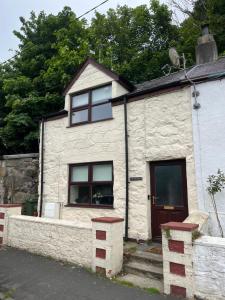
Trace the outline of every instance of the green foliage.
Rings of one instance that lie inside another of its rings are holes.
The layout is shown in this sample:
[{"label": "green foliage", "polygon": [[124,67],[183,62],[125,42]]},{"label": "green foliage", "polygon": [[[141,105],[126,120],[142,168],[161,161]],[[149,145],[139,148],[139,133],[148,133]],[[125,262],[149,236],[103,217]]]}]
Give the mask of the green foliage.
[{"label": "green foliage", "polygon": [[196,0],[193,11],[191,15],[182,23],[179,31],[180,33],[180,37],[177,42],[177,47],[179,51],[185,53],[186,58],[189,66],[195,64],[195,48],[198,37],[201,35],[201,25],[208,24],[210,29],[210,32],[214,34],[214,37],[217,43],[218,51],[221,56],[225,54],[225,17],[225,0]]},{"label": "green foliage", "polygon": [[157,288],[153,288],[152,287],[148,288],[143,289],[150,294],[160,294],[160,292]]},{"label": "green foliage", "polygon": [[172,13],[168,9],[167,5],[160,5],[158,1],[152,0],[150,7],[142,5],[135,8],[131,8],[127,6],[119,6],[115,9],[110,9],[106,15],[97,13],[89,29],[89,37],[91,49],[95,51],[97,59],[107,66],[112,68],[117,72],[133,82],[140,82],[152,79],[162,75],[161,69],[168,61],[168,48],[177,35],[178,30],[175,26],[171,24]]},{"label": "green foliage", "polygon": [[222,191],[225,187],[225,176],[224,172],[219,169],[218,170],[216,175],[212,175],[208,176],[208,180],[207,181],[209,185],[208,184],[207,190],[209,194],[214,196],[217,193]]},{"label": "green foliage", "polygon": [[224,237],[223,229],[221,225],[218,213],[217,208],[215,197],[216,194],[223,191],[222,190],[225,188],[225,176],[224,172],[219,169],[218,170],[216,175],[209,175],[207,180],[208,184],[207,190],[211,198],[213,206],[217,221],[218,225],[221,235],[221,237]]},{"label": "green foliage", "polygon": [[38,151],[39,121],[42,116],[59,110],[63,108],[63,102],[62,92],[72,77],[80,63],[84,61],[94,51],[94,56],[98,61],[122,75],[132,82],[138,83],[164,75],[161,68],[169,62],[168,51],[169,46],[176,46],[180,53],[184,52],[189,65],[194,64],[195,49],[196,41],[200,33],[200,25],[206,21],[209,23],[218,44],[219,52],[223,54],[225,37],[225,2],[221,0],[197,0],[191,17],[186,19],[180,27],[172,25],[172,13],[165,4],[160,4],[158,0],[151,0],[149,6],[141,5],[134,8],[126,6],[119,6],[115,9],[109,9],[106,14],[96,13],[88,26],[86,19],[78,20],[75,14],[70,8],[66,7],[56,15],[47,15],[42,11],[38,16],[32,11],[29,19],[20,18],[21,24],[20,30],[14,32],[20,42],[16,57],[0,68],[0,155],[13,153],[32,152]]}]

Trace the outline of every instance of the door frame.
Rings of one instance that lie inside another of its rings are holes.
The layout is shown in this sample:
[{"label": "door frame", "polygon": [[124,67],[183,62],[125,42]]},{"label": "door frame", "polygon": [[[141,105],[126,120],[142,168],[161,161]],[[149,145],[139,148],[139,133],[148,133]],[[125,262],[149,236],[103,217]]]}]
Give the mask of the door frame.
[{"label": "door frame", "polygon": [[156,224],[153,224],[153,219],[152,215],[154,207],[154,204],[152,200],[152,194],[156,191],[153,191],[153,186],[155,190],[155,184],[154,167],[157,166],[162,165],[166,166],[173,165],[177,163],[182,166],[182,189],[184,197],[184,210],[188,217],[188,211],[189,213],[188,206],[188,198],[187,183],[186,164],[186,159],[184,158],[179,158],[181,159],[162,160],[152,161],[149,163],[150,175],[150,199],[151,203],[150,207],[151,211],[150,210],[151,220],[151,227],[152,239],[158,240],[158,238],[153,236],[153,229]]}]

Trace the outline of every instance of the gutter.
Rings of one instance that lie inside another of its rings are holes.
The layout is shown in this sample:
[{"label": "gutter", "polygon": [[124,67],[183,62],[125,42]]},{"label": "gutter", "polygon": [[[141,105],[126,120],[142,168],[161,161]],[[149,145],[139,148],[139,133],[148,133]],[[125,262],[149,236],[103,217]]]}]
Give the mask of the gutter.
[{"label": "gutter", "polygon": [[41,168],[40,173],[41,171],[40,182],[41,186],[40,187],[40,204],[39,213],[39,217],[42,217],[43,203],[43,177],[44,161],[44,156],[43,158],[44,152],[44,118],[42,118],[41,125]]},{"label": "gutter", "polygon": [[124,99],[124,124],[125,142],[125,161],[126,179],[126,197],[125,218],[125,241],[129,240],[128,239],[129,233],[128,235],[129,225],[129,160],[128,141],[128,137],[127,118],[127,98],[125,94]]}]

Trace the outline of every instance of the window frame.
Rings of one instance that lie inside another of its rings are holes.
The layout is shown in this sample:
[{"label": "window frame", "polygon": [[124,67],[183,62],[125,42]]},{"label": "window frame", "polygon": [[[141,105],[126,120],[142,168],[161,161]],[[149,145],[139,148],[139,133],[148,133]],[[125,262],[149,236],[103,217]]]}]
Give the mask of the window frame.
[{"label": "window frame", "polygon": [[[92,197],[91,192],[92,188],[94,185],[103,184],[111,184],[112,186],[112,191],[114,187],[114,174],[113,161],[103,161],[99,162],[76,163],[74,164],[69,164],[69,170],[68,191],[68,204],[65,206],[73,207],[94,208],[114,209],[114,192],[113,195],[113,204],[111,205],[97,204],[92,204]],[[85,186],[89,186],[89,192],[90,196],[89,203],[82,204],[78,203],[70,203],[70,190],[73,185]],[[105,164],[110,164],[112,167],[112,181],[93,181],[93,166],[96,165],[103,165]],[[88,182],[74,182],[70,179],[72,179],[72,168],[79,166],[88,166]]]},{"label": "window frame", "polygon": [[[100,85],[95,86],[92,88],[84,89],[78,92],[72,93],[68,96],[70,96],[70,112],[69,123],[70,127],[81,125],[89,123],[102,122],[100,121],[110,120],[114,118],[112,117],[106,118],[99,120],[92,121],[92,107],[94,107],[105,104],[110,103],[110,100],[111,98],[107,100],[96,104],[92,104],[92,92],[95,90],[106,87],[107,86],[111,86],[112,89],[112,82],[108,82]],[[84,110],[87,109],[88,111],[88,119],[89,120],[76,123],[73,123],[72,120],[72,116],[73,112],[76,112]],[[84,105],[74,108],[72,107],[73,99],[74,96],[76,96],[87,93],[88,93],[88,104]]]}]

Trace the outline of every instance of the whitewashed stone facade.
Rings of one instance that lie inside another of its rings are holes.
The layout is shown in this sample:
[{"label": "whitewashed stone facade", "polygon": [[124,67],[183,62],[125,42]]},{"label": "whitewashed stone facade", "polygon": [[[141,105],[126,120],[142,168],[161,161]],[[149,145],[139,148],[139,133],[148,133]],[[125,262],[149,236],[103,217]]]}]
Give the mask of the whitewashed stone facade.
[{"label": "whitewashed stone facade", "polygon": [[194,252],[193,258],[193,262],[195,290],[195,295],[201,299],[214,300],[221,300],[225,299],[225,243],[225,239],[216,237],[204,236],[194,242],[193,252]]},{"label": "whitewashed stone facade", "polygon": [[[151,219],[150,202],[148,198],[150,191],[150,178],[149,165],[151,161],[186,158],[189,212],[197,210],[197,203],[195,179],[195,168],[193,150],[190,88],[186,87],[172,92],[159,95],[144,97],[140,100],[128,103],[129,165],[129,177],[140,176],[142,180],[129,183],[129,237],[136,239],[151,239]],[[100,161],[113,161],[114,175],[114,209],[105,209],[70,207],[64,207],[62,215],[64,219],[90,224],[91,218],[102,216],[124,217],[125,213],[125,153],[124,130],[124,105],[113,106],[113,119],[74,127],[68,127],[68,117],[64,117],[57,120],[50,120],[45,123],[44,152],[44,181],[43,200],[51,202],[56,201],[62,202],[66,205],[68,201],[68,165],[74,163],[80,163]],[[69,93],[100,84],[112,81],[112,93],[114,97],[124,94],[126,90],[106,74],[89,65],[71,88],[65,98],[65,109],[69,109]]]}]

